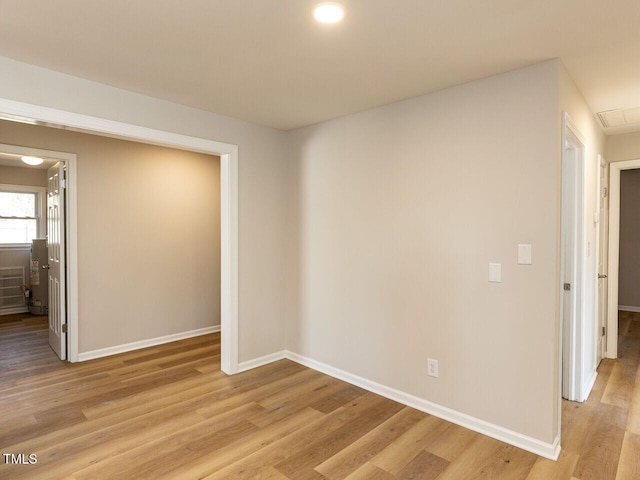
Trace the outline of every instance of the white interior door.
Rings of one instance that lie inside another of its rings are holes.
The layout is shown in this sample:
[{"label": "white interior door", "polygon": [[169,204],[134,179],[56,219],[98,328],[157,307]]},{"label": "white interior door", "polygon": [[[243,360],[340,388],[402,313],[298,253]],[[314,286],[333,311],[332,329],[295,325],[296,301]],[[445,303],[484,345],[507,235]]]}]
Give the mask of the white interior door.
[{"label": "white interior door", "polygon": [[599,156],[599,165],[598,184],[599,188],[598,209],[599,222],[598,229],[598,331],[596,332],[597,344],[596,348],[597,358],[597,364],[605,356],[606,340],[606,331],[608,307],[608,301],[607,297],[608,287],[607,270],[608,246],[608,219],[607,215],[608,209],[607,203],[608,199],[608,171],[604,159]]},{"label": "white interior door", "polygon": [[562,360],[563,364],[562,387],[562,396],[569,400],[582,402],[587,398],[595,380],[596,372],[596,340],[597,320],[595,312],[586,306],[596,304],[596,278],[585,278],[588,251],[585,240],[585,202],[586,178],[585,173],[586,141],[576,128],[568,115],[564,112],[563,119],[562,189],[561,260],[561,287]]},{"label": "white interior door", "polygon": [[64,235],[64,185],[64,162],[59,162],[48,170],[47,213],[48,264],[42,267],[48,269],[49,313],[49,345],[62,360],[66,360],[66,327],[65,274],[64,270],[65,260]]},{"label": "white interior door", "polygon": [[577,191],[575,170],[576,164],[575,149],[566,144],[562,161],[562,286],[562,302],[563,350],[562,397],[571,400],[576,400],[576,366],[577,362],[576,355],[576,289],[577,285],[576,278],[576,239],[577,227],[576,211]]}]

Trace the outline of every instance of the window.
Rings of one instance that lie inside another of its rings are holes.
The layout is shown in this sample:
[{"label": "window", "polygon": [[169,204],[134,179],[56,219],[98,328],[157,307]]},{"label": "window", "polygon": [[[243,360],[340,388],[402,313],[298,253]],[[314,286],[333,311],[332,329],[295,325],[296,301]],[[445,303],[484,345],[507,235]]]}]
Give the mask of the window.
[{"label": "window", "polygon": [[45,235],[42,213],[44,209],[42,203],[44,199],[44,189],[37,187],[28,187],[9,185],[0,185],[0,244],[24,244],[31,243],[32,239]]}]

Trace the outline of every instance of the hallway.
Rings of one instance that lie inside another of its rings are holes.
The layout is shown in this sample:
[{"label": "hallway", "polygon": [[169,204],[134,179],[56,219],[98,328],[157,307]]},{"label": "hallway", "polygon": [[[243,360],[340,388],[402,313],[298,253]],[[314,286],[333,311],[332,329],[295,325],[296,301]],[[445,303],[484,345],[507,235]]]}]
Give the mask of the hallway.
[{"label": "hallway", "polygon": [[[598,369],[598,379],[587,401],[583,404],[564,401],[562,415],[562,452],[559,460],[573,477],[579,479],[608,480],[606,479],[627,480],[640,478],[640,313],[623,312],[619,313],[619,333],[618,360],[603,359]],[[570,477],[548,477],[552,478],[572,478]]]}]

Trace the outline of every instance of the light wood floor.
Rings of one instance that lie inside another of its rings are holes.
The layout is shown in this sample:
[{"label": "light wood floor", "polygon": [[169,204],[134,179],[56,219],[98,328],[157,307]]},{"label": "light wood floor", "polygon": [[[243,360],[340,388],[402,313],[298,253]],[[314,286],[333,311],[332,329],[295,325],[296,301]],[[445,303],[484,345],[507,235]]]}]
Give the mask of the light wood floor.
[{"label": "light wood floor", "polygon": [[309,479],[436,479],[440,480],[507,479],[550,479],[639,480],[640,472],[640,315],[624,315],[620,319],[620,360],[603,360],[595,388],[586,404],[566,402],[563,406],[563,451],[558,463],[546,460],[287,361],[282,361],[229,378],[219,371],[219,334],[210,335],[78,364],[59,362],[48,347],[46,324],[44,318],[17,316],[0,321],[0,454],[37,454],[36,465],[7,465],[0,456],[0,479],[84,480],[89,479],[260,479],[264,480]]}]

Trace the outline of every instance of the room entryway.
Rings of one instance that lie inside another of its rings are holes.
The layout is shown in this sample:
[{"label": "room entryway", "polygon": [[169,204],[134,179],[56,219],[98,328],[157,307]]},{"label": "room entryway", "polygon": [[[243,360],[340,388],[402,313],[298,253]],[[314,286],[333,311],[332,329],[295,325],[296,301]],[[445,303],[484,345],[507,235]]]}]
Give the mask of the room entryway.
[{"label": "room entryway", "polygon": [[[3,279],[11,284],[2,288],[4,292],[19,293],[15,291],[16,284],[22,297],[12,295],[13,307],[0,313],[30,313],[48,319],[49,333],[49,344],[60,360],[67,360],[69,350],[67,341],[69,325],[67,321],[68,285],[67,273],[70,269],[68,264],[66,210],[70,205],[65,199],[68,186],[67,178],[75,163],[75,155],[66,153],[21,146],[2,144],[0,148],[0,166],[3,170],[3,178],[12,183],[2,183],[3,201],[2,234],[0,238],[0,272],[4,272]],[[22,160],[26,157],[37,161],[34,165]]]}]

